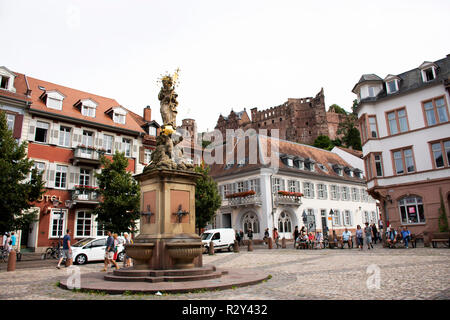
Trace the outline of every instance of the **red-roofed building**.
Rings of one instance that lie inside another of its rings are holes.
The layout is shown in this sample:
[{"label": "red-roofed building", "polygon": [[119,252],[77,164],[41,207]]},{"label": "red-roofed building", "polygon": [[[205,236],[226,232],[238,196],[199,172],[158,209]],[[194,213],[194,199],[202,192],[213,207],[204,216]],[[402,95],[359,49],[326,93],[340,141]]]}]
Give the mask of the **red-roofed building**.
[{"label": "red-roofed building", "polygon": [[[28,157],[34,160],[36,168],[42,171],[46,184],[46,193],[34,206],[39,212],[39,222],[29,226],[29,230],[21,233],[21,245],[43,251],[54,242],[69,228],[73,241],[88,236],[104,235],[104,231],[97,223],[91,211],[99,202],[96,190],[97,184],[94,174],[101,171],[100,156],[104,154],[111,159],[116,150],[124,152],[129,162],[127,170],[133,173],[140,173],[149,161],[151,153],[155,146],[159,125],[151,119],[151,109],[147,106],[142,117],[122,106],[116,100],[34,78],[0,67],[0,82],[2,86],[0,92],[1,109],[6,111],[15,137],[28,142]],[[54,205],[53,200],[59,200],[59,206]]]}]

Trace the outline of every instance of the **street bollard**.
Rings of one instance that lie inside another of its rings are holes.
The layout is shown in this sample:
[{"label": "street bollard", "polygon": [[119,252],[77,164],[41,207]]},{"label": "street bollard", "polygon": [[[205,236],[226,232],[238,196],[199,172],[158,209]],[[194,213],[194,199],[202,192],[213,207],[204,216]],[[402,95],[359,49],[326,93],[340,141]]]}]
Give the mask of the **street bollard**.
[{"label": "street bollard", "polygon": [[237,240],[235,240],[234,243],[233,248],[233,252],[238,253],[239,253],[239,244]]},{"label": "street bollard", "polygon": [[214,245],[212,241],[211,240],[209,247],[208,254],[210,255],[214,255]]},{"label": "street bollard", "polygon": [[253,251],[253,244],[252,240],[248,240],[248,251]]},{"label": "street bollard", "polygon": [[281,244],[282,248],[286,248],[286,240],[284,236],[282,239],[282,246]]},{"label": "street bollard", "polygon": [[269,238],[268,239],[268,249],[273,249],[273,242],[271,237]]},{"label": "street bollard", "polygon": [[9,254],[8,258],[8,262],[7,271],[15,271],[16,265],[16,251],[13,249],[12,249]]}]

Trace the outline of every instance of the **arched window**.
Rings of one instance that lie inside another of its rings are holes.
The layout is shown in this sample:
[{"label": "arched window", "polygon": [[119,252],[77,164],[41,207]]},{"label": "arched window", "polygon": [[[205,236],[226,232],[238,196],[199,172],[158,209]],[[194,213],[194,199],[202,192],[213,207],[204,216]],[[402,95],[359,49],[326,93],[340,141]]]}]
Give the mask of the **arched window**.
[{"label": "arched window", "polygon": [[292,231],[292,224],[289,215],[284,212],[282,212],[279,217],[278,220],[278,228],[279,233],[286,232],[291,233]]},{"label": "arched window", "polygon": [[398,204],[399,204],[401,218],[402,224],[412,224],[425,223],[425,218],[424,214],[422,198],[417,196],[409,196],[403,198],[399,200]]},{"label": "arched window", "polygon": [[248,213],[244,215],[243,219],[243,223],[244,233],[248,233],[247,232],[250,226],[253,232],[254,233],[259,233],[259,223],[257,215],[254,213]]}]

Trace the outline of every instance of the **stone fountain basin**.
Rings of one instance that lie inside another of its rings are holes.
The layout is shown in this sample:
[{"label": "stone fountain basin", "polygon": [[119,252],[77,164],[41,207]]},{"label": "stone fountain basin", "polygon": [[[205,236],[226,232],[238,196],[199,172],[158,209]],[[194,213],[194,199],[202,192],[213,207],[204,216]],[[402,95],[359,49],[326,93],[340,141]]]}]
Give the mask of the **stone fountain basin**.
[{"label": "stone fountain basin", "polygon": [[125,245],[126,255],[134,259],[139,260],[148,260],[152,257],[153,251],[155,244],[153,243],[135,243],[133,244],[127,244]]},{"label": "stone fountain basin", "polygon": [[193,260],[197,257],[201,255],[203,251],[203,247],[201,241],[192,241],[190,242],[174,242],[166,243],[166,245],[169,256],[175,260],[174,268],[179,268],[183,269],[188,268],[193,268]]}]

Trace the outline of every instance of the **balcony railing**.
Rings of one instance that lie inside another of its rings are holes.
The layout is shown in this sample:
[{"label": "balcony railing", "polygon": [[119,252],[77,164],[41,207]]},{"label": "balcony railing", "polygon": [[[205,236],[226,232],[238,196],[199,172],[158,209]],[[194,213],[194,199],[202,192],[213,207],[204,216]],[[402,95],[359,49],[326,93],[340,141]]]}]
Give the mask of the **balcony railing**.
[{"label": "balcony railing", "polygon": [[77,146],[74,151],[74,165],[76,165],[79,163],[86,163],[96,165],[100,164],[100,159],[102,152],[89,148],[81,146]]},{"label": "balcony railing", "polygon": [[74,189],[69,191],[71,191],[71,197],[75,204],[76,203],[91,203],[95,204],[99,202],[99,195],[97,191],[96,190],[92,190],[84,189],[85,190],[79,189]]},{"label": "balcony railing", "polygon": [[248,206],[261,206],[262,204],[261,195],[250,195],[250,196],[225,199],[222,200],[222,207],[229,207]]},{"label": "balcony railing", "polygon": [[302,204],[301,199],[301,197],[294,196],[290,196],[277,194],[276,196],[275,194],[275,205],[288,205],[299,206]]}]

